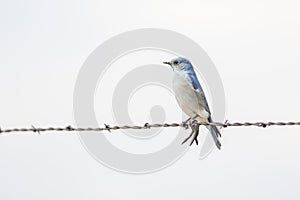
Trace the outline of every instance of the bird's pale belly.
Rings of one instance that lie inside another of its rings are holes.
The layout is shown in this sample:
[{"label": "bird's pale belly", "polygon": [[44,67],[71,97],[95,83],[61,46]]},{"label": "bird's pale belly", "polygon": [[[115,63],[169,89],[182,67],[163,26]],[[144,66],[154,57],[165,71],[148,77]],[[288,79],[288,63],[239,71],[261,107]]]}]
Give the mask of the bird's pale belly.
[{"label": "bird's pale belly", "polygon": [[175,73],[173,79],[173,90],[175,94],[176,99],[178,103],[181,108],[188,116],[193,117],[198,114],[200,117],[196,119],[201,122],[206,122],[208,114],[203,107],[201,107],[199,103],[199,99],[195,91],[188,81],[181,75],[179,75]]}]

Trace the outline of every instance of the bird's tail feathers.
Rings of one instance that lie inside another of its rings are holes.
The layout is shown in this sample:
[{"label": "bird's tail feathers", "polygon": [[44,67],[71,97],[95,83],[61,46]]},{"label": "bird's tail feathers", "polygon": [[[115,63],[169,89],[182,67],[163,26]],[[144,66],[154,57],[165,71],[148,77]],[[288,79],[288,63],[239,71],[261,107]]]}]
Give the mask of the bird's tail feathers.
[{"label": "bird's tail feathers", "polygon": [[212,136],[215,143],[219,150],[221,148],[221,144],[218,138],[219,137],[221,137],[221,135],[217,127],[213,125],[209,125],[209,130]]},{"label": "bird's tail feathers", "polygon": [[221,134],[218,128],[216,127],[218,126],[211,125],[212,129],[214,129],[215,134],[216,132],[217,137],[221,137]]}]

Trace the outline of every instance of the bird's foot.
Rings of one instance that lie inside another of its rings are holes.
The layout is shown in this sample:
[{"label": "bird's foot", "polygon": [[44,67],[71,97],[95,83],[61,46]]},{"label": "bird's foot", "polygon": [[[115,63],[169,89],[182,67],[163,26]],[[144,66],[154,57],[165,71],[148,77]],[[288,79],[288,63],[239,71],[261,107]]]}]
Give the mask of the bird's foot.
[{"label": "bird's foot", "polygon": [[195,120],[191,123],[191,127],[194,132],[193,136],[194,135],[190,144],[190,146],[192,145],[195,140],[196,145],[198,145],[198,141],[197,138],[199,134],[199,129],[200,125],[197,120]]},{"label": "bird's foot", "polygon": [[[186,120],[181,123],[181,126],[185,128],[186,129],[188,129],[192,122],[189,120],[191,120],[195,121],[193,120],[199,116],[197,113],[194,117],[190,117]],[[188,122],[190,122],[189,124],[188,126]]]},{"label": "bird's foot", "polygon": [[196,145],[198,145],[198,140],[197,138],[199,134],[199,128],[200,124],[196,121],[198,120],[194,120],[190,122],[189,126],[191,127],[192,131],[190,134],[182,143],[183,145],[186,142],[193,136],[192,140],[190,144],[190,146],[192,145],[195,140]]},{"label": "bird's foot", "polygon": [[181,126],[185,128],[186,129],[190,128],[189,127],[189,125],[187,124],[191,119],[191,118],[190,116],[187,120],[182,122]]}]

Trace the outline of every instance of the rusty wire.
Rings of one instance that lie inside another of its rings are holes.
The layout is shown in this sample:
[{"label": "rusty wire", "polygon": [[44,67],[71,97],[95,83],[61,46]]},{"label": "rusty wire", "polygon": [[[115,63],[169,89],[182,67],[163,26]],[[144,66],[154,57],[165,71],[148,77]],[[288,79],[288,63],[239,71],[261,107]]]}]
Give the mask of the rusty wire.
[{"label": "rusty wire", "polygon": [[[29,128],[21,128],[1,129],[0,127],[0,135],[1,133],[24,132],[33,132],[37,133],[49,131],[71,131],[75,132],[92,131],[108,131],[124,129],[146,129],[164,127],[180,127],[189,128],[188,124],[184,122],[180,123],[174,123],[152,124],[146,123],[143,125],[133,125],[115,126],[111,126],[106,124],[105,123],[103,127],[97,127],[93,128],[89,127],[84,128],[80,127],[72,127],[71,125],[64,127],[49,127],[43,128],[39,127],[39,128],[32,126]],[[300,126],[300,122],[238,122],[230,123],[226,121],[226,122],[222,123],[218,122],[206,123],[197,123],[200,125],[213,125],[226,128],[227,127],[244,127],[248,126],[261,127],[265,128],[271,126]]]}]

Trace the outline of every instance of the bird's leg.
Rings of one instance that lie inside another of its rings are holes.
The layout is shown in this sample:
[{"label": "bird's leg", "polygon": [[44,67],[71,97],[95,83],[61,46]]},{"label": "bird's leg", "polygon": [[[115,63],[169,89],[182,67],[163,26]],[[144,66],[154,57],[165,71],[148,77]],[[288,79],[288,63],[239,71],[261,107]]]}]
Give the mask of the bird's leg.
[{"label": "bird's leg", "polygon": [[188,127],[189,127],[187,123],[191,120],[191,118],[190,116],[187,120],[182,122],[182,126],[186,129],[188,129]]},{"label": "bird's leg", "polygon": [[198,141],[197,138],[199,134],[199,130],[200,124],[196,121],[198,120],[194,120],[191,125],[192,129],[194,133],[194,137],[193,137],[191,142],[190,145],[191,146],[195,140],[196,145],[198,145]]},{"label": "bird's leg", "polygon": [[191,119],[191,117],[189,117],[186,121],[182,122],[185,124],[188,123]]},{"label": "bird's leg", "polygon": [[192,119],[194,120],[195,119],[200,115],[196,114]]},{"label": "bird's leg", "polygon": [[194,134],[194,130],[192,125],[192,121],[190,121],[189,126],[191,127],[192,131],[190,134],[182,143],[183,145],[186,141],[187,143],[187,139],[188,141],[192,136]]},{"label": "bird's leg", "polygon": [[186,140],[189,140],[193,134],[194,132],[194,130],[192,130],[192,132],[190,134],[181,144],[185,144],[184,143],[188,141]]},{"label": "bird's leg", "polygon": [[[182,122],[183,127],[186,129],[188,129],[188,127],[187,123],[191,120],[193,120],[199,116],[197,113],[194,117],[190,117],[185,121]],[[191,122],[190,125],[191,127]]]},{"label": "bird's leg", "polygon": [[[199,130],[199,126],[197,122],[197,120],[192,120],[194,121],[190,121],[189,126],[191,127],[192,131],[190,134],[182,143],[183,144],[193,136],[194,133],[194,136],[192,142],[195,140],[197,145],[198,143],[198,142],[197,138]],[[197,129],[198,127],[198,131],[197,133]],[[191,142],[190,146],[192,144]],[[191,119],[193,119],[192,117]]]}]

